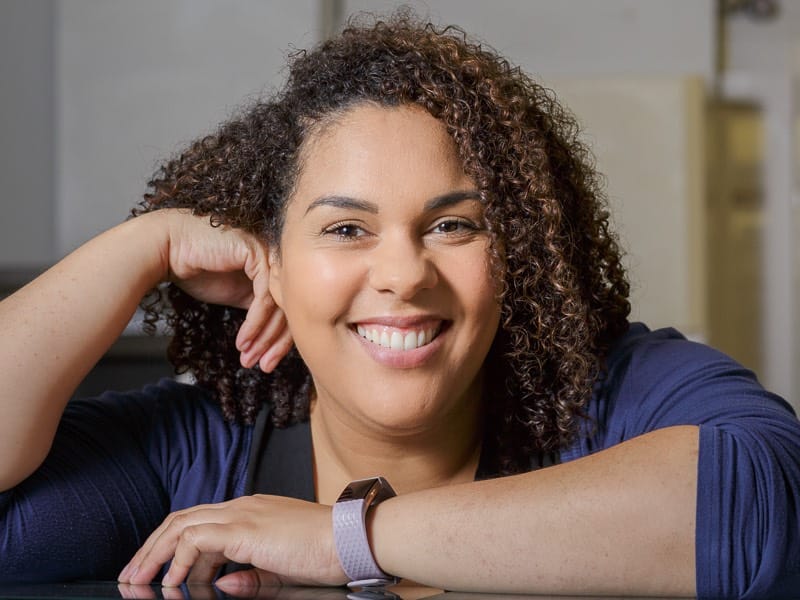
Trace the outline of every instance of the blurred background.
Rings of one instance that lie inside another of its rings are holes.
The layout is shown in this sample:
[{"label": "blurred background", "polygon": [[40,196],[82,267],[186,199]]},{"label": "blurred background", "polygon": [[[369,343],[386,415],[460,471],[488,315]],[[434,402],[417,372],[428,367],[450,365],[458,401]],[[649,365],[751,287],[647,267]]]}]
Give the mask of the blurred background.
[{"label": "blurred background", "polygon": [[[456,24],[494,48],[553,90],[577,115],[607,181],[607,190],[632,279],[634,316],[653,327],[674,326],[690,337],[717,346],[754,370],[765,385],[800,406],[800,288],[800,208],[800,2],[791,0],[472,0],[431,0],[405,3],[438,24]],[[0,295],[11,292],[89,238],[124,219],[139,198],[158,162],[229,116],[238,106],[281,85],[286,57],[293,48],[309,47],[339,29],[351,13],[364,10],[385,14],[400,2],[381,0],[0,0]],[[144,339],[133,325],[78,393],[92,393],[109,387],[124,388],[169,372],[162,358],[164,339]]]}]

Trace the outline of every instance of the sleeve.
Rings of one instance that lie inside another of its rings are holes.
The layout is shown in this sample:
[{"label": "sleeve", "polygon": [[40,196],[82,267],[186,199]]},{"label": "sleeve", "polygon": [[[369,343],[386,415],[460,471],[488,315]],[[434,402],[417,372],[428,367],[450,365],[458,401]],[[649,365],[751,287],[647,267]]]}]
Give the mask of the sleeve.
[{"label": "sleeve", "polygon": [[706,346],[686,341],[674,331],[666,330],[646,335],[611,366],[593,415],[597,425],[596,450],[647,432],[674,425],[697,425],[699,430],[698,483],[696,523],[696,551],[697,593],[699,598],[754,598],[797,597],[800,592],[800,425],[791,407],[781,398],[764,390],[753,374],[730,358]]},{"label": "sleeve", "polygon": [[135,393],[108,393],[96,399],[73,401],[67,406],[48,457],[38,470],[12,490],[0,494],[0,582],[67,581],[78,579],[112,580],[149,535],[171,510],[202,502],[216,502],[241,492],[243,483],[247,446],[239,428],[226,426],[221,419],[211,420],[211,403],[203,402],[198,389],[166,381]]}]

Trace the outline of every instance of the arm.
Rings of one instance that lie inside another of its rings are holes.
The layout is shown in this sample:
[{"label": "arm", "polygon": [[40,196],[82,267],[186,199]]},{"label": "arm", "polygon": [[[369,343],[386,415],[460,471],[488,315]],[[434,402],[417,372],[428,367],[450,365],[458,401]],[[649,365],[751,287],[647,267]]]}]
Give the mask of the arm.
[{"label": "arm", "polygon": [[41,464],[50,447],[61,415],[74,389],[123,330],[143,295],[160,281],[171,280],[202,301],[249,309],[237,340],[245,367],[259,362],[263,369],[270,370],[288,349],[291,342],[280,311],[275,310],[268,289],[267,247],[253,236],[231,228],[210,226],[207,218],[190,216],[186,211],[168,210],[147,214],[127,222],[91,240],[27,286],[0,303],[0,329],[4,342],[0,348],[0,378],[5,382],[0,397],[0,411],[5,417],[0,424],[0,491],[11,488],[33,472]]},{"label": "arm", "polygon": [[[659,429],[571,462],[522,475],[410,493],[386,501],[373,510],[368,534],[377,561],[383,570],[428,585],[456,590],[563,594],[696,595],[703,598],[790,597],[800,583],[798,512],[800,493],[800,424],[782,409],[763,422],[741,423],[746,432],[726,431],[723,425],[682,426]],[[333,545],[330,507],[283,498],[254,496],[215,506],[199,507],[171,515],[137,553],[120,580],[148,583],[165,561],[174,560],[163,582],[174,585],[181,581],[201,555],[213,554],[262,569],[229,574],[216,584],[230,594],[277,579],[286,583],[342,584],[344,580]],[[710,450],[702,441],[722,437],[721,446],[739,446],[734,454]]]},{"label": "arm", "polygon": [[10,489],[39,467],[48,452],[65,405],[79,383],[124,329],[142,296],[166,275],[166,231],[151,217],[129,221],[99,236],[74,252],[40,277],[0,303],[0,328],[4,342],[0,347],[0,378],[4,383],[0,398],[0,411],[4,416],[0,424],[0,490]]},{"label": "arm", "polygon": [[385,571],[444,589],[525,593],[694,596],[694,546],[697,446],[697,427],[676,427],[653,432],[576,461],[517,476],[429,490],[390,499],[372,511],[371,540],[377,561]]},{"label": "arm", "polygon": [[[691,595],[694,588],[694,523],[697,428],[687,427],[661,430],[574,462],[518,476],[431,489],[391,498],[371,511],[370,540],[377,562],[387,572],[425,584],[448,589],[494,592]],[[197,507],[171,515],[143,546],[120,577],[122,582],[145,583],[151,580],[164,562],[172,558],[172,565],[163,583],[174,585],[183,580],[200,555],[221,555],[229,560],[252,564],[263,570],[232,573],[216,583],[230,594],[257,583],[274,583],[275,576],[284,583],[340,584],[345,581],[333,546],[330,507],[286,498],[253,496],[214,506]]]}]

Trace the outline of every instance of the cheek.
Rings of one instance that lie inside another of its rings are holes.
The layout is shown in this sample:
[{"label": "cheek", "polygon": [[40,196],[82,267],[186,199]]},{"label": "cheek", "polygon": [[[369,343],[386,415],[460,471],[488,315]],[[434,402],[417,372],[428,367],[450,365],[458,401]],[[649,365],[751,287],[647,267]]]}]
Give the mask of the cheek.
[{"label": "cheek", "polygon": [[465,309],[473,313],[485,313],[487,317],[495,311],[499,312],[499,306],[496,300],[497,282],[490,264],[484,253],[477,253],[461,257],[459,261],[450,265],[450,272],[459,276],[450,278],[456,293],[464,304]]},{"label": "cheek", "polygon": [[475,351],[481,354],[487,352],[496,334],[500,323],[501,307],[497,299],[497,282],[489,268],[477,262],[471,272],[460,280],[457,292],[462,300],[467,317],[469,334],[475,342]]},{"label": "cheek", "polygon": [[500,321],[501,307],[497,300],[495,282],[490,279],[485,279],[477,286],[471,290],[472,295],[474,302],[470,307],[473,318],[473,326],[481,331],[479,337],[485,341],[489,341],[493,340]]},{"label": "cheek", "polygon": [[300,255],[284,258],[281,282],[282,305],[292,331],[307,322],[335,320],[347,312],[360,287],[362,276],[359,262],[343,255],[333,256],[321,253],[313,255]]}]

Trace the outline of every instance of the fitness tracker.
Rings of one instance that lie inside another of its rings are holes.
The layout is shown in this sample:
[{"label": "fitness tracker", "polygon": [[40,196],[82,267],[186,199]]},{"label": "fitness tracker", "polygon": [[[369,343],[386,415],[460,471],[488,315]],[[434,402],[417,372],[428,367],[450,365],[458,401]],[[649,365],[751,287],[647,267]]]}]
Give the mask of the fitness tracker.
[{"label": "fitness tracker", "polygon": [[397,494],[382,476],[350,482],[343,490],[333,508],[333,530],[336,549],[341,566],[350,580],[348,587],[386,586],[396,583],[398,579],[382,571],[375,561],[369,545],[366,530],[366,514],[371,507]]}]

